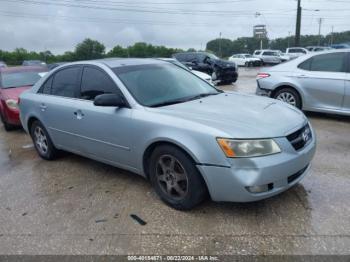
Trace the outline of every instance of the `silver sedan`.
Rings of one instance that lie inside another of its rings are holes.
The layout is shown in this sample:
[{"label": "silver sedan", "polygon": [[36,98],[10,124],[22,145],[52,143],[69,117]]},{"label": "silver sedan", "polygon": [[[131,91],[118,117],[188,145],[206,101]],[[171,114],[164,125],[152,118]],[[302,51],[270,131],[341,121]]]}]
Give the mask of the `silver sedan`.
[{"label": "silver sedan", "polygon": [[178,209],[191,209],[202,201],[208,193],[214,201],[228,201],[243,202],[260,200],[281,193],[296,184],[306,175],[315,152],[316,139],[312,128],[307,119],[301,111],[282,102],[266,98],[235,93],[224,93],[188,71],[176,65],[163,61],[151,59],[108,59],[96,61],[88,61],[66,64],[54,69],[43,78],[30,90],[21,95],[19,104],[21,120],[24,128],[31,136],[38,154],[44,159],[53,160],[61,150],[68,151],[131,171],[149,179],[160,198],[169,205]]},{"label": "silver sedan", "polygon": [[286,63],[270,68],[266,68],[258,74],[257,81],[258,86],[256,92],[259,95],[268,96],[283,101],[306,111],[312,111],[350,115],[350,50],[338,50],[336,51],[330,51],[306,55]]}]

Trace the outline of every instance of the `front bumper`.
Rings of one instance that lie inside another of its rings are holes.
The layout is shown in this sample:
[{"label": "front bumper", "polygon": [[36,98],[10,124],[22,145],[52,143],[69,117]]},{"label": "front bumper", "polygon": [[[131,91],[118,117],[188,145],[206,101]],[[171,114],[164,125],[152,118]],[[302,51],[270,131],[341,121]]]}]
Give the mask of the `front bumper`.
[{"label": "front bumper", "polygon": [[217,80],[221,81],[230,82],[234,82],[236,81],[238,77],[238,73],[237,71],[229,70],[225,70],[217,72]]},{"label": "front bumper", "polygon": [[[311,161],[315,153],[316,147],[316,142],[315,135],[313,132],[313,140],[305,147],[297,152],[286,138],[279,138],[275,139],[282,149],[282,153],[263,157],[234,159],[230,159],[231,167],[223,167],[203,165],[197,165],[206,182],[212,200],[216,201],[239,202],[251,202],[267,198],[278,194],[288,189],[300,181],[309,171]],[[256,186],[268,186],[268,191],[260,193],[251,193],[248,188]]]}]

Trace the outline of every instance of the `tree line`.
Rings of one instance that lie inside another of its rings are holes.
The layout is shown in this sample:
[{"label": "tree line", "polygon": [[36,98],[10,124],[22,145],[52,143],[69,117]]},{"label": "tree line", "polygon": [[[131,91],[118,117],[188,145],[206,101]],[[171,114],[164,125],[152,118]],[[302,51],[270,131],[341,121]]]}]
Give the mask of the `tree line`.
[{"label": "tree line", "polygon": [[[255,50],[260,49],[261,40],[253,37],[240,37],[235,40],[225,39],[215,39],[208,42],[206,46],[207,50],[211,51],[217,55],[223,57],[228,57],[233,54],[242,53],[253,53]],[[318,35],[307,35],[301,36],[300,44],[302,47],[318,45],[319,41],[321,46],[327,46],[332,43],[336,44],[343,43],[350,43],[350,31],[344,31],[346,32],[341,32],[319,37]],[[286,48],[294,46],[294,36],[289,36],[291,37],[279,38],[272,40],[267,39],[263,39],[263,49],[275,49],[280,50],[284,52]]]},{"label": "tree line", "polygon": [[[55,55],[49,50],[40,52],[28,51],[23,48],[17,48],[13,51],[6,51],[0,50],[0,61],[4,61],[9,65],[18,65],[22,64],[23,60],[39,60],[47,62],[45,63],[66,62],[96,59],[112,57],[136,57],[140,58],[153,57],[170,57],[175,53],[184,51],[185,50],[174,48],[170,48],[163,46],[157,46],[143,42],[139,42],[127,47],[123,47],[119,45],[113,47],[110,51],[106,52],[106,47],[98,41],[87,38],[76,46],[74,51],[68,51],[62,54]],[[260,48],[260,39],[252,37],[241,37],[234,40],[228,39],[215,39],[208,42],[206,46],[206,50],[215,54],[221,57],[228,57],[236,53],[251,53],[255,50]],[[331,42],[336,43],[343,43],[350,42],[350,31],[345,31],[324,36],[312,35],[301,36],[301,46],[317,45],[319,40],[322,45],[329,45]],[[294,36],[279,38],[273,40],[263,39],[263,48],[277,49],[283,51],[289,46],[293,46],[294,40]],[[191,48],[186,51],[197,51]]]},{"label": "tree line", "polygon": [[110,51],[106,52],[106,47],[100,42],[88,38],[76,45],[74,51],[68,51],[59,55],[55,55],[50,51],[36,52],[27,50],[23,48],[17,48],[13,51],[6,51],[0,50],[0,61],[4,61],[9,65],[18,65],[22,64],[23,60],[40,60],[47,63],[64,62],[105,58],[112,57],[137,57],[141,58],[152,57],[171,57],[174,53],[183,51],[184,50],[173,48],[168,48],[164,46],[157,46],[141,42],[135,44],[131,46],[125,47],[118,45],[111,49]]}]

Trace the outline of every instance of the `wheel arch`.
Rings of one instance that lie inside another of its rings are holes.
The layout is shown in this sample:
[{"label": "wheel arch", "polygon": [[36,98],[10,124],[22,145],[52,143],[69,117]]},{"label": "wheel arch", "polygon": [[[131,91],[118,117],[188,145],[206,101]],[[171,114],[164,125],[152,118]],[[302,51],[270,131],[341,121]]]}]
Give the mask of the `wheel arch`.
[{"label": "wheel arch", "polygon": [[178,149],[184,153],[192,161],[199,173],[206,191],[206,192],[210,193],[209,189],[208,182],[206,178],[202,173],[200,169],[197,168],[198,160],[193,156],[192,152],[191,152],[183,146],[173,141],[159,140],[160,141],[155,141],[148,146],[144,152],[142,162],[143,168],[143,172],[147,180],[149,180],[149,171],[148,173],[149,167],[149,159],[151,156],[154,150],[159,146],[164,145],[168,145],[176,147]]},{"label": "wheel arch", "polygon": [[158,140],[150,143],[146,148],[143,154],[142,159],[142,163],[143,173],[148,180],[149,176],[148,168],[149,166],[149,161],[148,161],[156,147],[163,145],[168,145],[176,147],[189,157],[192,160],[193,164],[197,164],[198,160],[190,150],[184,146],[174,141],[166,140]]},{"label": "wheel arch", "polygon": [[299,88],[294,85],[287,83],[283,83],[274,88],[271,93],[271,97],[274,98],[277,92],[285,88],[289,88],[294,90],[295,91],[296,91],[299,96],[301,103],[301,108],[303,108],[304,102],[304,96],[303,92]]}]

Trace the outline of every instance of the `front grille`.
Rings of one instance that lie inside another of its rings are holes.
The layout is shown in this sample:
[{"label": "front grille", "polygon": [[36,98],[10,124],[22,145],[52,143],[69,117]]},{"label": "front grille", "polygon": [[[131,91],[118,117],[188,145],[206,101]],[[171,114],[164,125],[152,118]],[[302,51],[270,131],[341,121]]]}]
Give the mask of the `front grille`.
[{"label": "front grille", "polygon": [[312,139],[312,133],[309,124],[307,124],[302,128],[291,134],[287,136],[287,138],[295,150],[298,150],[296,151],[303,149]]},{"label": "front grille", "polygon": [[294,174],[288,177],[288,184],[292,183],[294,181],[300,177],[305,171],[308,167],[307,165],[306,167]]}]

